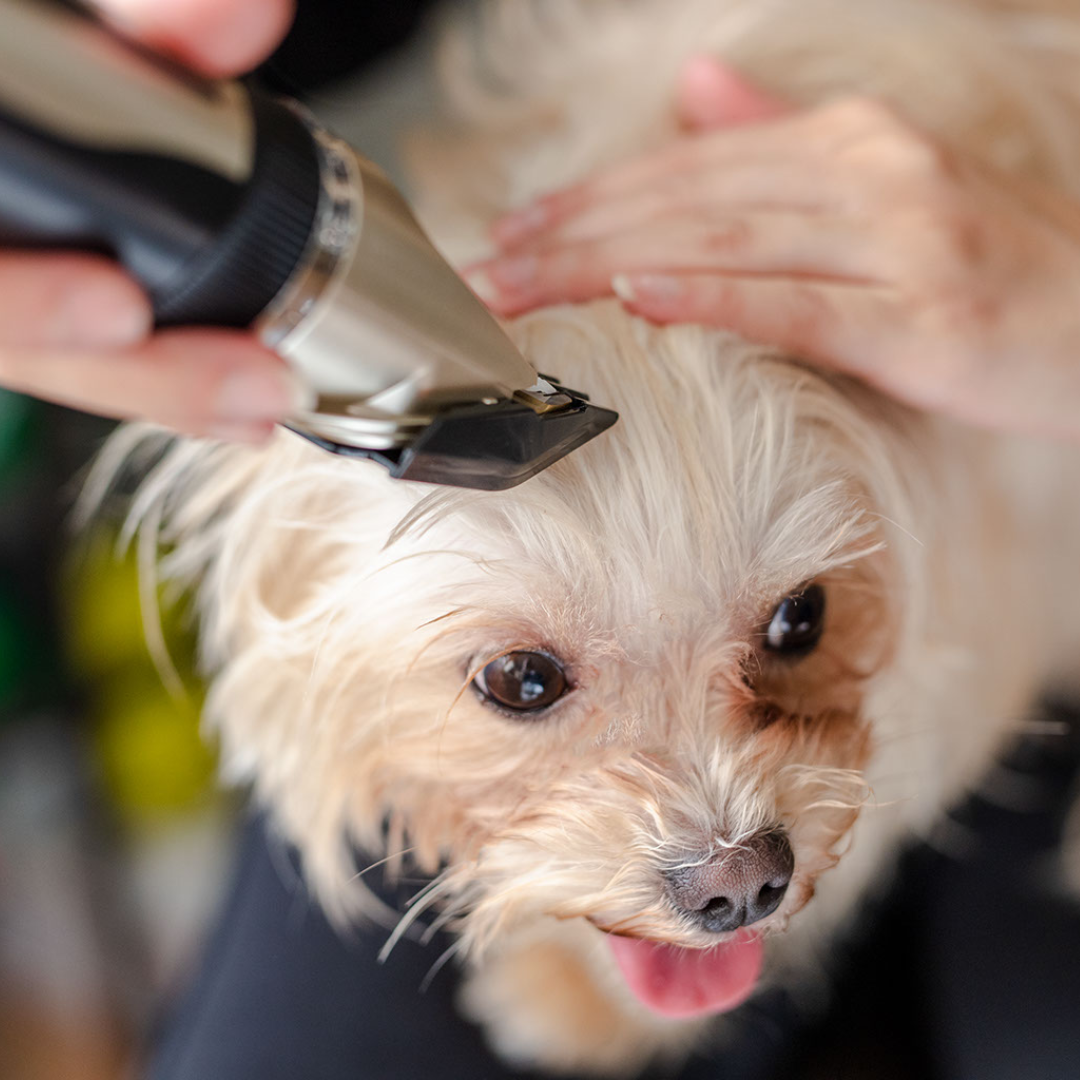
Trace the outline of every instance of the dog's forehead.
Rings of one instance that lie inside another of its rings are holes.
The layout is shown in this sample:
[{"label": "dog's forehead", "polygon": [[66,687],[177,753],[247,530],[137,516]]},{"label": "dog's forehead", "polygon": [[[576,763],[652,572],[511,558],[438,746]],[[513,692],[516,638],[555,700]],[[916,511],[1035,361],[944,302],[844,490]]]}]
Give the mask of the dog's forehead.
[{"label": "dog's forehead", "polygon": [[676,627],[755,618],[766,604],[833,564],[847,539],[858,534],[866,511],[866,495],[848,437],[860,422],[856,407],[831,383],[788,359],[729,334],[689,326],[659,329],[632,319],[612,304],[546,312],[513,328],[521,345],[539,369],[552,372],[621,412],[617,426],[516,490],[479,497],[464,497],[430,538],[432,545],[467,543],[485,561],[494,605],[517,611],[541,610],[548,619]]},{"label": "dog's forehead", "polygon": [[788,487],[851,471],[855,463],[843,445],[857,416],[847,383],[838,383],[783,353],[748,342],[734,334],[691,325],[660,328],[632,318],[615,304],[604,303],[540,313],[516,331],[522,349],[540,371],[550,371],[621,413],[618,425],[538,478],[550,503],[578,500],[589,480],[598,503],[623,503],[633,514],[674,512],[686,518],[699,509],[714,522],[720,503],[731,510],[731,526],[760,524],[762,506],[784,496]]}]

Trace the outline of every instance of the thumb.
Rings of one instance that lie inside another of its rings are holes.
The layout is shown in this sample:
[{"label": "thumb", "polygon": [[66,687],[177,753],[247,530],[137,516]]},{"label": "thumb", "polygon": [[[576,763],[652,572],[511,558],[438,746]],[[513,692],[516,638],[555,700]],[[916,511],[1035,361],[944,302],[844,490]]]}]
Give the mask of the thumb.
[{"label": "thumb", "polygon": [[92,6],[122,33],[169,54],[205,74],[217,77],[235,75],[260,63],[279,45],[291,22],[295,11],[295,0],[90,0]]},{"label": "thumb", "polygon": [[745,124],[777,117],[792,110],[792,106],[779,98],[764,92],[732,68],[708,56],[696,56],[683,65],[677,84],[677,111],[682,126],[691,131]]}]

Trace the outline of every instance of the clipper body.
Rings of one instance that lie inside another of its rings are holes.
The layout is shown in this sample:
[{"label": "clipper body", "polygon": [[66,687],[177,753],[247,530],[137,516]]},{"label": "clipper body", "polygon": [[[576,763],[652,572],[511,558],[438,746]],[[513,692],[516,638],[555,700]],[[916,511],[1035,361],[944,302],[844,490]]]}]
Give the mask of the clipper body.
[{"label": "clipper body", "polygon": [[376,458],[402,478],[491,489],[517,484],[613,424],[617,415],[537,375],[496,321],[434,248],[387,176],[292,103],[276,101],[240,83],[203,80],[128,45],[73,9],[47,0],[0,0],[0,244],[94,249],[115,256],[148,290],[159,326],[191,323],[253,328],[302,375],[318,396],[313,408],[290,418],[287,426],[334,452]]}]

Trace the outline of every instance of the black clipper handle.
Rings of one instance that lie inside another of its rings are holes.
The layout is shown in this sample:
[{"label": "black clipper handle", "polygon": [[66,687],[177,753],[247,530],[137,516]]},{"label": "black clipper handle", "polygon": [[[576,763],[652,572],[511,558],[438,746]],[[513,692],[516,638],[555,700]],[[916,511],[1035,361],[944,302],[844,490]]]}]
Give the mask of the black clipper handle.
[{"label": "black clipper handle", "polygon": [[319,159],[311,133],[294,110],[239,83],[206,81],[122,41],[74,9],[48,0],[0,0],[0,245],[78,249],[113,255],[149,292],[158,325],[199,324],[246,327],[265,309],[296,267],[311,235],[319,197]]}]

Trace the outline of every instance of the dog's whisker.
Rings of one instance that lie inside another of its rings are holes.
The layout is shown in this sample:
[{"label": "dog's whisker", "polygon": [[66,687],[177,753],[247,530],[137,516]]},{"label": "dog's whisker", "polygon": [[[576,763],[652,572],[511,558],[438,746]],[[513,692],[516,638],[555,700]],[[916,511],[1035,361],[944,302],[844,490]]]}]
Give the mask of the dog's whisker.
[{"label": "dog's whisker", "polygon": [[450,611],[438,615],[424,621],[415,628],[417,632],[428,628],[439,623],[462,616],[462,615],[476,612],[477,608],[467,605],[462,605]]},{"label": "dog's whisker", "polygon": [[401,917],[376,957],[380,963],[385,962],[396,945],[410,930],[422,914],[441,898],[447,887],[446,882],[443,878],[437,878],[407,902],[407,911]]},{"label": "dog's whisker", "polygon": [[445,927],[461,917],[462,911],[455,909],[449,909],[439,914],[427,927],[422,934],[421,942],[426,945],[430,943]]},{"label": "dog's whisker", "polygon": [[456,955],[462,951],[462,939],[458,939],[446,948],[432,965],[419,985],[419,993],[426,993],[432,984],[435,978],[445,965]]},{"label": "dog's whisker", "polygon": [[925,546],[925,542],[921,540],[907,527],[894,518],[881,513],[875,513],[870,515],[874,517],[875,519],[896,529],[921,548]]},{"label": "dog's whisker", "polygon": [[468,562],[479,569],[490,570],[498,567],[499,561],[479,554],[451,547],[441,547],[406,553],[380,564],[372,574],[387,574],[414,560],[442,557],[458,558]]},{"label": "dog's whisker", "polygon": [[391,864],[396,861],[401,859],[411,853],[415,849],[409,848],[402,850],[396,850],[382,858],[368,864],[363,868],[358,870],[350,880],[359,880],[375,869]]}]

